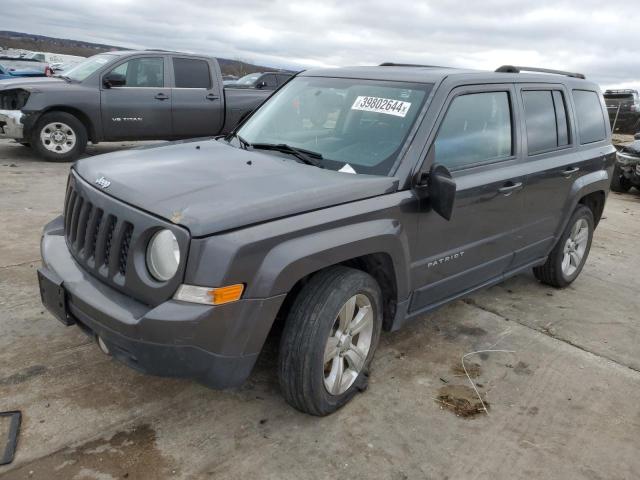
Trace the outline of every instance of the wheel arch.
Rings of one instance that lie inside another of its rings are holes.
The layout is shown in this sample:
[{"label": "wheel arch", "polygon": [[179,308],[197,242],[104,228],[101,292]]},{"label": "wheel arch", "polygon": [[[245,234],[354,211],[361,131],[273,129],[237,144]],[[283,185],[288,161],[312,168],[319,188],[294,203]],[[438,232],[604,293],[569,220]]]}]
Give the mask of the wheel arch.
[{"label": "wheel arch", "polygon": [[[38,113],[37,118],[32,119],[30,125],[32,131],[41,117],[45,114],[55,112],[62,112],[70,114],[77,118],[85,127],[87,130],[88,139],[95,143],[98,139],[97,130],[89,115],[80,109],[64,105],[52,105],[43,110]],[[34,134],[33,130],[30,134]]]}]

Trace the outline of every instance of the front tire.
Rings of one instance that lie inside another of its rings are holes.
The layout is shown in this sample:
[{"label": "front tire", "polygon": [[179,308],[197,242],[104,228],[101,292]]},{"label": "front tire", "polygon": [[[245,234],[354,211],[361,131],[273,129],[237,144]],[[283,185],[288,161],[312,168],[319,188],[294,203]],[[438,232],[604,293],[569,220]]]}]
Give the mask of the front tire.
[{"label": "front tire", "polygon": [[592,241],[594,229],[594,220],[592,212],[589,208],[583,205],[579,205],[571,217],[562,235],[548,257],[545,265],[533,268],[534,276],[543,283],[559,288],[564,288],[573,282],[579,275],[585,263],[589,253]]},{"label": "front tire", "polygon": [[279,356],[279,377],[282,393],[287,402],[299,411],[318,416],[325,416],[344,406],[360,390],[364,390],[367,385],[368,370],[377,346],[382,325],[382,295],[378,283],[367,273],[338,265],[315,274],[300,291],[292,305],[282,334]]},{"label": "front tire", "polygon": [[65,112],[50,112],[44,114],[37,122],[33,131],[31,141],[31,145],[44,160],[52,162],[70,162],[75,160],[84,152],[87,142],[87,131],[84,125],[74,116]]}]

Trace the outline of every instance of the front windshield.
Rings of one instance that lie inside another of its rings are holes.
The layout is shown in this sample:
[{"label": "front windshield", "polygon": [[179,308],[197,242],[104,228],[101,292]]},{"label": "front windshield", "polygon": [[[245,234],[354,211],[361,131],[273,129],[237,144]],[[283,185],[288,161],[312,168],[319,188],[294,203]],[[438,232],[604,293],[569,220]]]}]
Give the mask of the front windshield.
[{"label": "front windshield", "polygon": [[235,80],[234,84],[241,85],[251,85],[259,78],[261,74],[259,73],[255,73],[253,74],[249,74],[242,77],[236,81]]},{"label": "front windshield", "polygon": [[76,81],[82,82],[96,71],[109,62],[117,58],[113,55],[105,54],[100,54],[88,58],[67,71],[64,72],[64,76]]},{"label": "front windshield", "polygon": [[322,154],[321,164],[324,168],[367,174],[388,175],[405,140],[430,90],[433,85],[385,81],[316,77],[296,77],[269,99],[236,133],[250,144],[284,144]]}]

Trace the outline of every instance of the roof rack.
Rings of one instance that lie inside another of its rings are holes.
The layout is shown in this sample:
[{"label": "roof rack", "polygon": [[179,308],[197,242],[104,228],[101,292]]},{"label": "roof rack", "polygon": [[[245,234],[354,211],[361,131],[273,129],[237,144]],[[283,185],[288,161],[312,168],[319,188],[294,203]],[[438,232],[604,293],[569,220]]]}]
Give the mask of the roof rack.
[{"label": "roof rack", "polygon": [[408,64],[389,62],[385,62],[378,65],[385,67],[389,66],[406,67],[414,67],[435,68],[453,68],[451,67],[447,67],[435,65],[430,65],[412,64]]},{"label": "roof rack", "polygon": [[562,75],[574,78],[584,79],[586,78],[584,74],[550,69],[532,67],[518,66],[507,65],[503,65],[494,71],[502,73],[520,73],[521,71],[543,73]]}]

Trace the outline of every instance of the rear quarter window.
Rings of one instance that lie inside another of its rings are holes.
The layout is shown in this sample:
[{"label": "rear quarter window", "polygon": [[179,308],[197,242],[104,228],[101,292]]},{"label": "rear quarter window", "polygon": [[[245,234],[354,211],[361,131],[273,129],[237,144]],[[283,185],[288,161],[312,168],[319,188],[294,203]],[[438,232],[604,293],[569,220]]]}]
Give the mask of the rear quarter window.
[{"label": "rear quarter window", "polygon": [[606,137],[605,121],[600,102],[600,96],[596,91],[580,90],[573,90],[573,98],[576,109],[576,113],[580,144],[585,144],[592,143],[604,140]]}]

